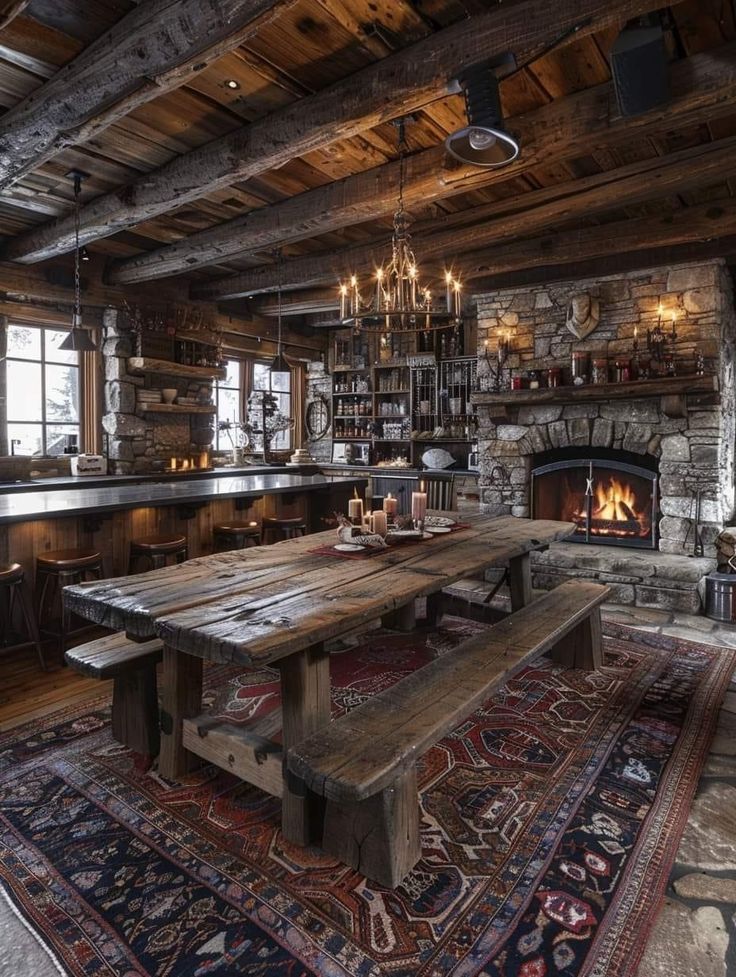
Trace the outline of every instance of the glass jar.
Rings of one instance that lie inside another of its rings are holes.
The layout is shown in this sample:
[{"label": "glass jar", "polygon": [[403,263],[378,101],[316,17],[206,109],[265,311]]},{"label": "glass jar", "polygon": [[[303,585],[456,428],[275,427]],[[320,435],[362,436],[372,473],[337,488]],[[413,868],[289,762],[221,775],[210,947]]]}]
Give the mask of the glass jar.
[{"label": "glass jar", "polygon": [[572,352],[571,367],[572,380],[574,384],[578,385],[586,382],[588,375],[589,353],[585,351],[579,351],[577,350]]},{"label": "glass jar", "polygon": [[592,371],[591,375],[592,379],[592,383],[598,385],[608,383],[608,360],[604,358],[599,358],[592,361]]},{"label": "glass jar", "polygon": [[529,389],[537,389],[540,387],[539,372],[534,370],[528,372],[529,384],[528,383]]},{"label": "glass jar", "polygon": [[522,390],[522,378],[521,374],[516,374],[511,377],[511,390]]},{"label": "glass jar", "polygon": [[561,383],[561,374],[562,372],[560,367],[552,367],[547,370],[547,386],[551,388],[554,387],[559,387]]},{"label": "glass jar", "polygon": [[615,362],[615,366],[616,382],[628,382],[631,378],[631,363],[630,359],[617,359]]}]

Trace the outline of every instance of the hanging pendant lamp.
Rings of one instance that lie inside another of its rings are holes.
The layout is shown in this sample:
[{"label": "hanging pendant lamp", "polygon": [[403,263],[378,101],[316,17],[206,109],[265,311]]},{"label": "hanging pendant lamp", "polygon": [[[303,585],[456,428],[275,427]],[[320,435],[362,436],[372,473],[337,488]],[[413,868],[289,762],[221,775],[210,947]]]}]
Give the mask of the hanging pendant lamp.
[{"label": "hanging pendant lamp", "polygon": [[507,165],[518,157],[520,150],[520,143],[505,127],[500,99],[498,73],[508,73],[509,65],[516,64],[512,55],[505,55],[500,58],[476,64],[466,69],[457,81],[465,95],[468,125],[447,137],[445,144],[448,151],[460,161],[484,168],[499,168]]},{"label": "hanging pendant lamp", "polygon": [[281,274],[282,270],[281,266],[282,256],[280,250],[277,255],[278,300],[277,313],[277,354],[272,363],[269,369],[270,375],[283,374],[290,376],[291,372],[291,368],[282,351],[282,305]]},{"label": "hanging pendant lamp", "polygon": [[88,175],[79,171],[72,171],[70,175],[74,182],[75,220],[74,284],[74,306],[72,320],[72,326],[67,336],[59,346],[62,351],[89,352],[96,351],[97,347],[88,331],[82,325],[81,298],[80,267],[81,254],[79,241],[80,233],[80,196],[82,180]]}]

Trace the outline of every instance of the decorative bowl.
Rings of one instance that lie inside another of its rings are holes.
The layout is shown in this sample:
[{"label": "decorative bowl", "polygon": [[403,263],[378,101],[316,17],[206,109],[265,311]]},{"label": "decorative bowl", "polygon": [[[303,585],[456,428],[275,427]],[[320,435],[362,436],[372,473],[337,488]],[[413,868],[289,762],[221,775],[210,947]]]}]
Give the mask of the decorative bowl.
[{"label": "decorative bowl", "polygon": [[163,388],[161,392],[162,394],[163,402],[166,404],[173,404],[176,399],[177,395],[177,388]]}]

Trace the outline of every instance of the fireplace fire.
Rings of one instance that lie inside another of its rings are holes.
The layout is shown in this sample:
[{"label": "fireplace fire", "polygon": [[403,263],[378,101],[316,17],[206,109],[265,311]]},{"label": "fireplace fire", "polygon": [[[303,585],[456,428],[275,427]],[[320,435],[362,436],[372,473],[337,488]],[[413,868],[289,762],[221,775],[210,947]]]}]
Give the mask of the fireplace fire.
[{"label": "fireplace fire", "polygon": [[634,546],[656,547],[657,476],[655,471],[619,460],[603,458],[575,458],[536,466],[532,473],[532,517],[538,518],[561,519],[574,522],[577,526],[570,538],[577,541]]}]

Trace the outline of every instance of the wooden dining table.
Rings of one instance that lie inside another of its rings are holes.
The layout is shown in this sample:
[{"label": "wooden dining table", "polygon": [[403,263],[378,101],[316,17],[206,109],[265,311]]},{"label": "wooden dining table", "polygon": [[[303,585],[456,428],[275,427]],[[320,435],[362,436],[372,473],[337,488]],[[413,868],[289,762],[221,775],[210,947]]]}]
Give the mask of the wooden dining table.
[{"label": "wooden dining table", "polygon": [[[285,768],[283,752],[330,722],[330,669],[325,643],[378,619],[411,628],[415,598],[427,597],[430,613],[442,589],[463,578],[481,575],[487,568],[508,566],[513,611],[531,600],[530,553],[570,534],[574,526],[567,522],[475,515],[463,518],[463,527],[422,541],[388,546],[376,554],[347,557],[326,550],[337,541],[333,531],[246,550],[221,553],[138,575],[82,583],[65,588],[64,599],[68,608],[92,621],[142,642],[158,635],[163,642],[160,775],[174,780],[205,759],[282,799],[282,829],[287,840],[307,845],[318,833],[318,800]],[[203,661],[251,666],[276,666],[281,676],[281,742],[263,733],[263,727],[230,724],[202,713]]]}]

